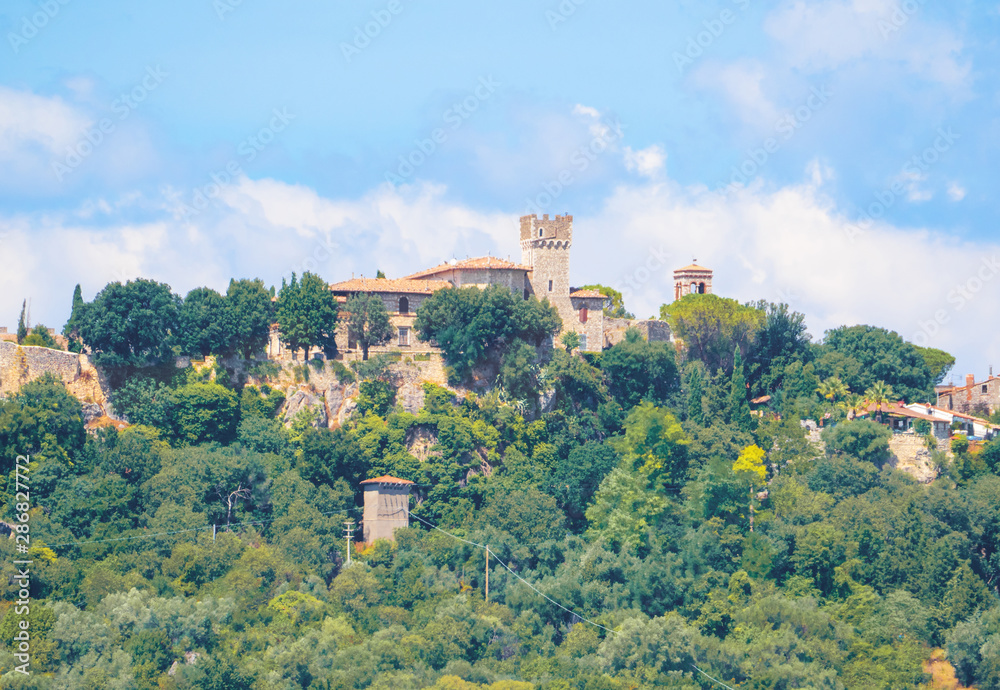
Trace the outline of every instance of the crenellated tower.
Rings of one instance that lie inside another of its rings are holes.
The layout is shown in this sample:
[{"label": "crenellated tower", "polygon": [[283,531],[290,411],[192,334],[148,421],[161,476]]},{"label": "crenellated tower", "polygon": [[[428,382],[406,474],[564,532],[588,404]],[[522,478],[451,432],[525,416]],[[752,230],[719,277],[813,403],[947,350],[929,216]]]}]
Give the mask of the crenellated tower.
[{"label": "crenellated tower", "polygon": [[567,316],[563,315],[563,307],[571,311],[569,300],[570,287],[569,270],[570,250],[572,243],[572,215],[550,217],[546,213],[540,220],[536,214],[520,217],[520,242],[522,253],[522,264],[533,268],[530,281],[533,292],[538,299],[548,298],[559,310],[565,321]]}]

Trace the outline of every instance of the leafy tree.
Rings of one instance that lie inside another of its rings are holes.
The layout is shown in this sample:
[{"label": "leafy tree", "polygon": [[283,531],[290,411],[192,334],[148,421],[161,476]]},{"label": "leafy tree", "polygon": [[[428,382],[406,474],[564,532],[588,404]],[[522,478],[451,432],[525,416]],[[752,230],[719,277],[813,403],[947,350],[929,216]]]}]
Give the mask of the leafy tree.
[{"label": "leafy tree", "polygon": [[68,347],[69,351],[78,353],[83,351],[79,333],[80,325],[83,319],[83,313],[86,307],[85,301],[83,300],[81,286],[77,284],[74,290],[72,301],[71,313],[69,318],[62,331],[62,335],[67,338],[69,345]]},{"label": "leafy tree", "polygon": [[679,486],[686,476],[688,459],[686,447],[690,442],[679,422],[668,409],[657,407],[649,402],[644,402],[632,409],[625,421],[625,434],[612,442],[622,457],[622,466],[633,472],[637,472],[649,479],[654,490]]},{"label": "leafy tree", "polygon": [[761,301],[753,305],[764,314],[763,324],[757,333],[745,361],[747,379],[752,395],[756,397],[773,392],[783,386],[785,369],[794,362],[807,363],[813,356],[810,346],[810,336],[807,332],[803,313],[790,311],[787,304],[775,304]]},{"label": "leafy tree", "polygon": [[389,342],[395,332],[383,300],[379,295],[372,293],[356,293],[349,298],[343,310],[348,313],[348,327],[354,338],[362,349],[363,359],[367,361],[370,347],[384,345]]},{"label": "leafy tree", "polygon": [[460,378],[464,377],[478,364],[494,353],[503,353],[519,339],[539,345],[544,338],[554,336],[561,328],[561,322],[555,309],[545,300],[540,302],[533,297],[523,301],[504,286],[492,285],[483,290],[473,287],[439,290],[421,304],[417,312],[415,327],[421,339],[436,342],[444,351],[446,360]]},{"label": "leafy tree", "polygon": [[364,380],[360,385],[357,400],[358,410],[363,414],[373,413],[379,416],[385,416],[395,403],[396,391],[392,384],[386,381],[378,379]]},{"label": "leafy tree", "polygon": [[22,304],[22,308],[19,317],[17,331],[17,341],[20,345],[28,334],[28,326],[26,320],[26,298]]},{"label": "leafy tree", "polygon": [[607,379],[609,392],[624,408],[632,408],[644,399],[660,404],[665,403],[678,386],[678,373],[673,351],[669,344],[660,342],[650,343],[644,340],[637,329],[626,329],[625,339],[604,352],[600,361],[600,366]]},{"label": "leafy tree", "polygon": [[610,287],[596,284],[582,286],[578,289],[583,290],[595,290],[605,295],[608,299],[608,306],[604,308],[604,315],[612,318],[629,319],[635,319],[634,315],[626,310],[622,293]]},{"label": "leafy tree", "polygon": [[213,383],[194,383],[177,388],[171,395],[173,429],[175,438],[182,443],[195,444],[213,440],[223,443],[230,443],[235,437],[238,423],[239,403],[235,394],[223,386]]},{"label": "leafy tree", "polygon": [[932,383],[936,385],[940,384],[954,365],[956,360],[954,356],[940,349],[918,346],[914,346],[915,348],[923,358],[932,378]]},{"label": "leafy tree", "polygon": [[712,294],[699,295],[687,295],[677,301],[661,307],[661,318],[668,321],[674,334],[683,341],[688,356],[702,361],[712,373],[721,367],[727,374],[733,371],[733,352],[738,347],[742,354],[748,351],[765,320],[765,313],[754,307],[740,305],[737,301]]},{"label": "leafy tree", "polygon": [[579,334],[574,331],[567,331],[561,336],[560,340],[565,348],[566,352],[569,353],[576,349],[580,346],[581,340]]},{"label": "leafy tree", "polygon": [[82,421],[82,408],[80,402],[67,391],[64,384],[52,375],[48,374],[24,385],[18,393],[6,400],[0,400],[0,466],[4,475],[12,470],[17,456],[31,456],[32,460],[43,458],[58,460],[68,465],[83,452],[86,437]]},{"label": "leafy tree", "polygon": [[585,513],[590,525],[588,533],[592,538],[605,540],[626,551],[631,551],[640,545],[648,530],[656,526],[667,507],[667,502],[663,497],[650,489],[648,479],[640,473],[632,473],[616,467],[602,481],[592,504]]},{"label": "leafy tree", "polygon": [[21,344],[28,346],[32,346],[43,347],[53,349],[61,349],[55,340],[49,332],[48,328],[41,324],[37,324],[23,340]]},{"label": "leafy tree", "polygon": [[864,391],[880,380],[892,387],[901,398],[910,401],[929,399],[932,394],[933,378],[923,355],[915,346],[904,341],[897,333],[873,326],[859,325],[834,329],[826,332],[824,346],[857,363],[855,367],[832,373],[837,374],[851,390]]},{"label": "leafy tree", "polygon": [[764,462],[766,455],[765,451],[756,445],[750,445],[743,449],[732,467],[734,474],[748,485],[749,495],[749,502],[748,511],[750,532],[754,532],[754,496],[757,490],[764,486],[767,471]]},{"label": "leafy tree", "polygon": [[535,400],[538,394],[540,369],[538,353],[533,346],[521,341],[513,344],[509,351],[503,355],[500,370],[500,380],[509,398],[519,401],[528,401]]},{"label": "leafy tree", "polygon": [[558,462],[553,478],[555,496],[566,513],[571,528],[579,530],[585,523],[585,511],[605,476],[619,463],[619,455],[610,444],[591,441],[572,449],[566,458]]},{"label": "leafy tree", "polygon": [[129,423],[148,426],[167,431],[171,430],[170,422],[173,406],[173,401],[170,390],[162,383],[150,378],[135,376],[126,379],[121,386],[111,391],[111,400],[115,413],[125,418]]},{"label": "leafy tree", "polygon": [[299,349],[304,350],[305,355],[312,346],[322,346],[329,357],[336,351],[335,334],[339,309],[336,300],[326,283],[317,275],[305,272],[299,282],[294,272],[288,284],[283,279],[277,302],[277,320],[283,342],[295,353]]},{"label": "leafy tree", "polygon": [[270,329],[274,319],[274,309],[271,292],[266,289],[261,279],[232,279],[228,287],[225,300],[225,334],[231,348],[245,359],[251,359],[257,354],[264,351],[270,336]]},{"label": "leafy tree", "polygon": [[200,287],[190,291],[178,309],[178,343],[183,354],[204,357],[212,354],[221,355],[230,349],[229,334],[226,328],[226,318],[227,306],[224,297],[216,291],[206,287]]},{"label": "leafy tree", "polygon": [[140,278],[123,284],[119,282],[108,284],[86,308],[79,329],[81,339],[95,354],[95,362],[106,367],[147,366],[169,360],[173,355],[172,347],[177,333],[177,320],[180,298],[171,293],[169,285]]},{"label": "leafy tree", "polygon": [[890,454],[888,442],[893,433],[880,424],[869,420],[856,420],[844,422],[823,431],[822,437],[826,445],[826,454],[831,457],[841,453],[875,465],[880,468],[889,460]]}]

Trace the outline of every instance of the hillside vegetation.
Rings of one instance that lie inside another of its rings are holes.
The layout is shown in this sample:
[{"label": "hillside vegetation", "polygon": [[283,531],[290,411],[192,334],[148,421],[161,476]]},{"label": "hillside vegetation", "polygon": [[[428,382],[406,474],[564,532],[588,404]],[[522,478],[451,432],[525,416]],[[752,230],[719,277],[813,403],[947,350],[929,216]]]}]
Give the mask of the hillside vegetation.
[{"label": "hillside vegetation", "polygon": [[[383,362],[375,357],[349,373],[341,363],[316,361],[360,382],[357,414],[341,429],[316,428],[307,412],[282,424],[283,392],[270,386],[263,366],[251,385],[236,372],[156,369],[171,349],[204,352],[260,348],[261,333],[204,315],[237,313],[225,298],[267,308],[262,285],[243,281],[226,297],[199,293],[204,314],[153,284],[141,286],[169,319],[148,318],[149,333],[110,332],[133,288],[106,288],[100,313],[85,304],[79,313],[82,339],[103,319],[107,365],[120,367],[114,400],[132,426],[84,432],[80,404],[54,379],[37,380],[0,404],[3,521],[15,526],[24,510],[15,499],[15,457],[29,454],[32,676],[17,673],[12,641],[18,626],[15,541],[0,538],[0,672],[4,688],[392,688],[610,690],[645,688],[930,688],[923,664],[942,650],[960,682],[982,688],[1000,687],[1000,440],[972,447],[958,439],[952,461],[936,452],[942,475],[926,486],[889,466],[888,429],[873,421],[848,420],[864,398],[927,400],[952,361],[947,354],[914,347],[894,333],[868,325],[834,329],[815,344],[799,315],[783,305],[738,303],[709,295],[690,296],[662,310],[682,344],[648,343],[632,330],[625,341],[597,355],[546,346],[560,325],[546,302],[510,306],[504,296],[457,291],[427,300],[417,319],[423,336],[439,338],[457,384],[488,363],[500,374],[481,396],[426,384],[423,410],[403,412]],[[361,480],[385,474],[414,481],[411,526],[354,554],[348,566],[343,523],[360,520]],[[801,419],[825,420],[824,452],[808,440]],[[330,313],[322,306],[323,327],[297,342],[329,343]],[[172,342],[180,323],[199,324],[204,336]]]}]

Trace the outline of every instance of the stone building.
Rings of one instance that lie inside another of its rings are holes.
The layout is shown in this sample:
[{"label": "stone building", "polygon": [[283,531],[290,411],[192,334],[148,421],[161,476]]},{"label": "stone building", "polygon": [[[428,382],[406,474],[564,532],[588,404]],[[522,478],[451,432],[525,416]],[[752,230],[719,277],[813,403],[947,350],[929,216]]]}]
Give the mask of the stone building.
[{"label": "stone building", "polygon": [[522,252],[522,264],[530,268],[526,298],[530,293],[540,300],[547,298],[558,312],[563,322],[563,332],[574,331],[580,335],[580,351],[601,351],[604,346],[604,308],[607,298],[600,292],[593,290],[577,290],[570,286],[570,253],[573,231],[573,215],[549,217],[547,213],[540,219],[533,214],[520,218],[520,244]]},{"label": "stone building", "polygon": [[712,294],[712,286],[713,270],[697,265],[696,261],[692,264],[674,271],[674,301],[681,299],[685,294]]},{"label": "stone building", "polygon": [[1000,377],[994,377],[991,372],[987,380],[976,382],[973,374],[966,375],[965,386],[938,386],[935,390],[937,394],[937,407],[968,414],[974,411],[987,411],[992,415],[1000,406]]},{"label": "stone building", "polygon": [[364,488],[363,534],[365,543],[370,545],[379,538],[394,541],[395,529],[409,527],[409,494],[414,482],[385,475],[360,482]]}]

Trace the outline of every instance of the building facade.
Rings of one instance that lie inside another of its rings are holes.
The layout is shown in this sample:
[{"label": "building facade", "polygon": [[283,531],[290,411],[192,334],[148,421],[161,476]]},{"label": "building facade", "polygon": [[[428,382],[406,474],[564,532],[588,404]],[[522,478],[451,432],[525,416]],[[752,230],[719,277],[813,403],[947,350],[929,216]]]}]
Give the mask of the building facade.
[{"label": "building facade", "polygon": [[965,385],[961,386],[939,386],[935,389],[937,394],[937,407],[966,414],[970,414],[976,411],[985,411],[992,415],[1000,406],[1000,377],[994,377],[991,372],[988,379],[977,382],[972,374],[967,375]]},{"label": "building facade", "polygon": [[378,539],[393,541],[395,529],[409,527],[409,503],[410,491],[415,482],[385,475],[360,482],[364,488],[363,537],[365,543],[370,545]]},{"label": "building facade", "polygon": [[689,294],[712,294],[712,287],[713,271],[696,263],[674,270],[674,302]]}]

